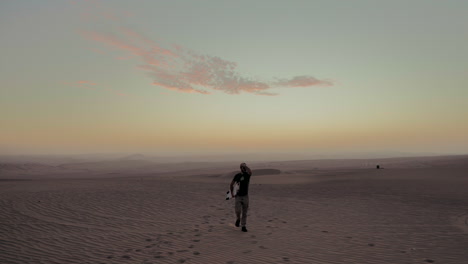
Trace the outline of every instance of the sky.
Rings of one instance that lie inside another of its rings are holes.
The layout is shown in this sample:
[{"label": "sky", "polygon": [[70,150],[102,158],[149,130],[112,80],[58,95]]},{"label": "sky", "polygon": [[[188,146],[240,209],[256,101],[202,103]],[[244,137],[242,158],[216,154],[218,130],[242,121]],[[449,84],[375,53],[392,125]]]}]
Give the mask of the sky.
[{"label": "sky", "polygon": [[0,1],[0,154],[92,153],[96,152],[161,153],[271,152],[278,153],[341,153],[345,152],[467,154],[468,148],[468,1],[438,0],[275,1],[271,0],[243,1],[204,0],[138,1],[109,0]]}]

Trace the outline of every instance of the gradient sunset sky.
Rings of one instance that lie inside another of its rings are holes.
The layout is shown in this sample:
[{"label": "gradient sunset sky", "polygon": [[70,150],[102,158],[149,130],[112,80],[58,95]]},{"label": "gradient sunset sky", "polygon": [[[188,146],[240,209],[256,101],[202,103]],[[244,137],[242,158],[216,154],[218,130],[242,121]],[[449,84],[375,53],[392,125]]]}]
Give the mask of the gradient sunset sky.
[{"label": "gradient sunset sky", "polygon": [[0,1],[0,154],[122,152],[207,152],[253,151],[268,152],[320,151],[347,152],[398,152],[455,154],[468,153],[468,1],[447,0],[339,1],[230,1],[76,0]]}]

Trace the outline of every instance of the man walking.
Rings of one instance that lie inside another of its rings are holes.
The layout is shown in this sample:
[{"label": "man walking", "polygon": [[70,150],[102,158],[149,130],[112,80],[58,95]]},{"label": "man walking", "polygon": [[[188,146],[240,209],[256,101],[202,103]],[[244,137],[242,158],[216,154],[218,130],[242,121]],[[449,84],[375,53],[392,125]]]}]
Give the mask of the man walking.
[{"label": "man walking", "polygon": [[[238,228],[241,223],[243,232],[247,232],[246,225],[247,213],[249,205],[249,198],[248,193],[250,178],[252,174],[251,170],[245,163],[240,164],[241,173],[236,174],[233,179],[230,185],[230,190],[235,198],[235,212],[237,218],[235,224]],[[235,183],[239,183],[239,190],[235,195],[233,192],[233,188]]]}]

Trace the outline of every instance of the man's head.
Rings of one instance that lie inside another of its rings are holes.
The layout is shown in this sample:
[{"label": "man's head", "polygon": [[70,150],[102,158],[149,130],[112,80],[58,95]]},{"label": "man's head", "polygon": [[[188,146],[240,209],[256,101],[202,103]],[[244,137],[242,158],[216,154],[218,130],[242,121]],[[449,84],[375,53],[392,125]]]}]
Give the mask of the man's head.
[{"label": "man's head", "polygon": [[241,171],[243,172],[247,172],[246,167],[247,169],[247,167],[246,163],[241,163],[240,166]]}]

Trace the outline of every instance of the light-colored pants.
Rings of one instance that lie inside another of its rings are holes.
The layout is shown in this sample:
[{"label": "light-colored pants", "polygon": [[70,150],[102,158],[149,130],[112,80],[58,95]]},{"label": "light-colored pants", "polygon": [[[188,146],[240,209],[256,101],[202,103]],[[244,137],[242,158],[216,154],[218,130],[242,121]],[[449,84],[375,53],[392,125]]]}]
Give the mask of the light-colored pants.
[{"label": "light-colored pants", "polygon": [[[235,211],[238,221],[239,219],[241,220],[241,224],[242,226],[246,226],[247,212],[248,212],[249,204],[249,196],[247,195],[245,196],[236,196],[235,199]],[[242,213],[242,217],[241,219],[241,215]]]}]

